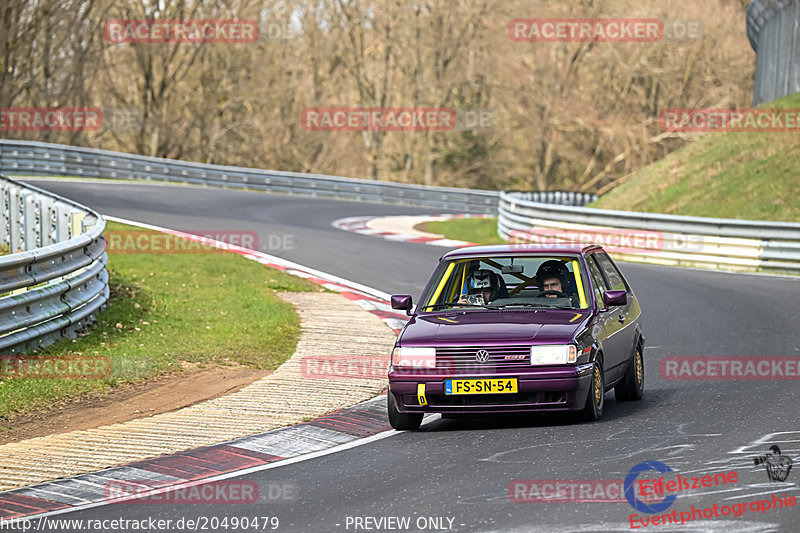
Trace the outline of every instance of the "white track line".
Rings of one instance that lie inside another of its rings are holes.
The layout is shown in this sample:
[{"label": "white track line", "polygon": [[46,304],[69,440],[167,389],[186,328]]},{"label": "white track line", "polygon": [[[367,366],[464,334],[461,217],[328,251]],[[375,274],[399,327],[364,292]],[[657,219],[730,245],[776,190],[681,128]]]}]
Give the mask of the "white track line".
[{"label": "white track line", "polygon": [[[367,444],[402,433],[402,431],[390,430],[368,437],[362,438],[326,449],[262,465],[220,475],[161,488],[142,494],[142,496],[159,494],[169,490],[237,477],[265,470],[282,467],[346,450]],[[287,260],[261,252],[235,246],[205,238],[205,242],[217,243],[228,249],[235,249],[264,259],[277,264],[312,274],[317,277],[331,281],[374,296],[386,300],[390,298],[389,294],[379,290],[330,274]],[[113,500],[106,500],[8,520],[3,521],[3,527],[21,522],[109,505],[127,500],[121,498]],[[106,220],[167,233],[187,233],[180,231],[112,216],[102,215]],[[438,420],[441,415],[435,414],[424,418],[425,424]]]}]

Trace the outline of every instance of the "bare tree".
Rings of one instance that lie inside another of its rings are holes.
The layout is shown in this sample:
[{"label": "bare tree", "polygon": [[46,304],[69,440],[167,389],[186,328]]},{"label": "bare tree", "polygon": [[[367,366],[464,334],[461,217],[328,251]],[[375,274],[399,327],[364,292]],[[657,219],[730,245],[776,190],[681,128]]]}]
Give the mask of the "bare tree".
[{"label": "bare tree", "polygon": [[[744,33],[744,5],[741,0],[670,0],[561,1],[557,0],[421,0],[412,4],[395,0],[139,0],[7,0],[0,8],[0,107],[55,106],[120,108],[142,117],[134,129],[88,133],[3,131],[4,137],[33,138],[191,160],[433,184],[488,188],[604,190],[686,142],[682,136],[661,131],[657,117],[664,108],[750,105],[754,56]],[[508,37],[509,22],[519,18],[589,18],[594,17],[696,19],[703,22],[703,38],[645,43],[601,42],[517,42]],[[491,110],[495,119],[492,129],[400,132],[373,131],[351,132],[308,131],[299,121],[304,107],[431,107]],[[256,19],[263,33],[257,42],[236,44],[166,43],[114,44],[103,39],[103,25],[110,20]]]}]

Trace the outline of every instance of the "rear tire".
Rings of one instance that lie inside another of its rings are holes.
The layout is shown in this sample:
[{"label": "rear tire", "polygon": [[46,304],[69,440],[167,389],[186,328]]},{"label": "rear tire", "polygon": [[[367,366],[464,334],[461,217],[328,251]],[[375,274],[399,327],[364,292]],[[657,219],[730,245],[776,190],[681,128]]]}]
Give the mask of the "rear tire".
[{"label": "rear tire", "polygon": [[621,382],[615,386],[615,397],[617,401],[636,401],[642,399],[644,390],[644,374],[642,349],[638,343],[633,354],[631,362]]},{"label": "rear tire", "polygon": [[603,416],[605,385],[602,364],[600,359],[597,359],[594,364],[592,372],[592,378],[589,391],[583,411],[583,418],[587,421],[595,421],[600,420]]},{"label": "rear tire", "polygon": [[417,430],[421,425],[423,414],[419,413],[402,413],[398,411],[395,403],[394,396],[391,392],[387,392],[387,408],[390,425],[397,430]]}]

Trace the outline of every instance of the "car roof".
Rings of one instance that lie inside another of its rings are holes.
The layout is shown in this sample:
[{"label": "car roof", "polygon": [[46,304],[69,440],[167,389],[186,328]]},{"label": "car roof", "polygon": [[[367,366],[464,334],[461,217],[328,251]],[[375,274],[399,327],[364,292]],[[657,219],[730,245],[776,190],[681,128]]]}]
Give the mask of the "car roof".
[{"label": "car roof", "polygon": [[603,251],[602,247],[596,244],[566,244],[524,244],[471,246],[455,249],[443,255],[440,260],[450,259],[464,257],[491,256],[519,256],[573,254],[584,254],[592,250]]}]

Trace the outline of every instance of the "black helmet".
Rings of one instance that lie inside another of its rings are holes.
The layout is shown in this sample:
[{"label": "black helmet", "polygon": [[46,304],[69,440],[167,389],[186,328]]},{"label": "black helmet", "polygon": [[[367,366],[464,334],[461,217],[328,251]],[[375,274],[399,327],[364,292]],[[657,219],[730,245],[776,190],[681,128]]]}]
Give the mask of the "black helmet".
[{"label": "black helmet", "polygon": [[569,271],[563,263],[557,260],[549,260],[540,265],[536,274],[536,282],[541,291],[544,284],[544,280],[550,278],[557,278],[561,284],[562,290],[563,292],[567,292],[567,280],[569,275]]}]

